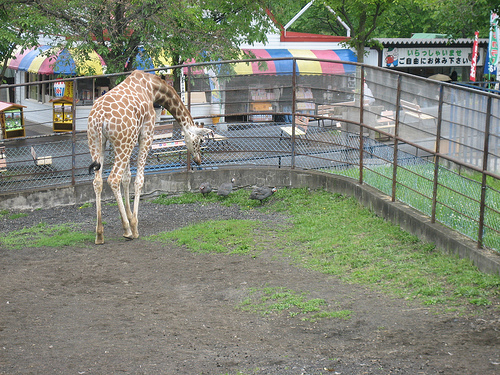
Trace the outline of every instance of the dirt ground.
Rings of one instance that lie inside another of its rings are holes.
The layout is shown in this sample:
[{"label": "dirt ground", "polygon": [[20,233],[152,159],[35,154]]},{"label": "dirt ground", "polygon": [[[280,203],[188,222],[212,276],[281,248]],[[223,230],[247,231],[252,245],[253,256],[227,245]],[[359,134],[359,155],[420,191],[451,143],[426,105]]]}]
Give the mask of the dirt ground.
[{"label": "dirt ground", "polygon": [[[434,313],[434,308],[388,296],[361,286],[344,284],[336,278],[294,266],[272,246],[257,256],[214,254],[196,254],[176,245],[166,245],[143,240],[126,241],[120,237],[121,227],[116,207],[106,206],[104,216],[106,223],[106,244],[98,246],[89,243],[87,247],[0,249],[0,374],[350,374],[500,374],[500,312],[497,305],[470,311],[468,316],[458,316],[453,313]],[[249,294],[250,288],[273,286],[309,293],[311,298],[321,298],[339,310],[353,310],[351,319],[323,319],[313,323],[283,314],[261,315],[236,308]],[[144,236],[210,219],[249,219],[261,221],[264,227],[285,220],[280,215],[262,213],[257,210],[242,211],[217,204],[162,206],[146,203],[141,205],[140,228]],[[12,220],[0,219],[0,233],[43,222],[49,223],[78,222],[84,230],[94,227],[94,208],[64,207],[31,212],[27,217]]]}]

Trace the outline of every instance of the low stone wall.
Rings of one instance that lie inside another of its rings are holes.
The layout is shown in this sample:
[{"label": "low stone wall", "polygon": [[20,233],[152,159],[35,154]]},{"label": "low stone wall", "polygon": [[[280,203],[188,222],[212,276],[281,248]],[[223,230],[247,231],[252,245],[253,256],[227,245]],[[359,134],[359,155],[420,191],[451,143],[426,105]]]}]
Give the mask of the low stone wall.
[{"label": "low stone wall", "polygon": [[[359,185],[356,180],[326,173],[294,169],[264,168],[244,168],[238,167],[213,170],[167,173],[147,175],[143,191],[143,197],[158,195],[162,193],[175,194],[189,191],[196,192],[201,182],[208,181],[214,186],[230,181],[234,176],[236,188],[249,188],[256,185],[275,186],[279,188],[308,188],[312,190],[321,189],[331,192],[353,197],[377,215],[395,224],[424,241],[434,243],[438,248],[461,258],[470,258],[478,268],[485,273],[500,274],[500,254],[484,249],[477,249],[476,243],[468,238],[438,223],[431,223],[430,218],[399,202],[392,202],[389,197],[366,185]],[[0,209],[25,209],[30,210],[55,206],[74,205],[81,205],[95,200],[92,183],[75,186],[62,187],[12,194],[0,195]],[[113,194],[106,184],[102,200],[114,200]]]}]

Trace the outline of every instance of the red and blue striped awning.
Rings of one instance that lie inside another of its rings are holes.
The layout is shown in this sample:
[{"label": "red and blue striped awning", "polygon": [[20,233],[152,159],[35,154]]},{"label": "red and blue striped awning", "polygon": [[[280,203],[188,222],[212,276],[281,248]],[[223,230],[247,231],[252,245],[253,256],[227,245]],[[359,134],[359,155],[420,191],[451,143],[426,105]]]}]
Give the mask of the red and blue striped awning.
[{"label": "red and blue striped awning", "polygon": [[74,53],[66,48],[62,49],[43,45],[25,50],[19,49],[13,58],[9,59],[7,66],[11,69],[33,73],[42,74],[71,75],[97,75],[104,74],[105,64],[102,58],[95,52],[90,53],[86,58],[79,57]]},{"label": "red and blue striped awning", "polygon": [[[105,64],[103,60],[97,53],[93,52],[86,58],[79,58],[77,54],[65,48],[61,49],[49,46],[40,46],[25,50],[19,49],[15,57],[8,61],[8,68],[33,73],[63,75],[97,75],[104,74]],[[324,61],[300,60],[300,58],[310,58],[314,59],[356,62],[357,58],[354,52],[348,49],[336,50],[273,49],[243,49],[244,54],[252,53],[259,59],[286,58],[298,58],[296,69],[297,73],[302,75],[325,74],[347,74],[355,72],[355,66],[347,64]],[[240,75],[262,74],[279,75],[288,75],[293,73],[293,60],[266,61],[266,67],[262,69],[258,61],[249,63],[234,63],[235,72]],[[169,61],[164,58],[160,58],[155,61],[139,53],[136,58],[135,65],[140,69],[153,69],[157,63],[168,67]],[[192,74],[200,73],[203,71],[196,71]],[[191,60],[188,64],[195,61]]]},{"label": "red and blue striped awning", "polygon": [[[298,74],[308,75],[315,74],[347,74],[355,72],[355,66],[353,65],[323,61],[301,60],[299,58],[308,58],[324,60],[330,60],[356,62],[357,58],[354,52],[348,49],[336,50],[315,50],[293,49],[244,49],[243,52],[248,55],[248,53],[254,54],[257,59],[282,58],[298,58],[297,63],[296,70]],[[243,63],[239,63],[235,64],[235,70],[237,74],[242,75],[260,74],[281,75],[288,75],[293,73],[293,60],[279,60],[275,61],[267,61],[267,69],[259,68],[259,62]]]}]

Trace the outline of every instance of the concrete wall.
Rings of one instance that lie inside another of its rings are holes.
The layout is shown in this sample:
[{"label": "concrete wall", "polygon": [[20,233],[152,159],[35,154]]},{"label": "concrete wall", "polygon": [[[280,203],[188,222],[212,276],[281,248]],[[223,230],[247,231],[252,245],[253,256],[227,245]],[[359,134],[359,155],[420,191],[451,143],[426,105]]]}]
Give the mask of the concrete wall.
[{"label": "concrete wall", "polygon": [[[477,248],[476,243],[468,238],[438,223],[431,223],[429,218],[406,205],[399,202],[391,202],[391,198],[368,186],[359,184],[352,179],[320,172],[311,171],[271,168],[225,168],[227,169],[156,174],[146,176],[142,197],[154,196],[162,193],[175,194],[189,191],[196,192],[201,182],[209,181],[214,187],[235,177],[235,187],[248,189],[256,185],[275,186],[279,188],[298,188],[323,189],[327,191],[353,197],[377,215],[395,224],[424,241],[433,243],[441,250],[462,258],[470,258],[482,272],[500,274],[500,254],[491,251]],[[10,194],[0,195],[0,209],[33,209],[67,205],[81,205],[95,200],[94,192],[91,183],[73,186]],[[106,184],[102,200],[113,200],[114,196]]]}]

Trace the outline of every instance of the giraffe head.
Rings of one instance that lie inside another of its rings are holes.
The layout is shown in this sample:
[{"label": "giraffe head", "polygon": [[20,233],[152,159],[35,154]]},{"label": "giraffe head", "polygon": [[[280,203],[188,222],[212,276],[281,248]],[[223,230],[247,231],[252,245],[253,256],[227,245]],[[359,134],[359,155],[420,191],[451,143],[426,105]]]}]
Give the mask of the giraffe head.
[{"label": "giraffe head", "polygon": [[210,136],[214,136],[213,130],[200,127],[194,125],[185,129],[184,136],[185,143],[188,150],[191,154],[193,158],[197,165],[201,165],[201,145],[206,137]]}]

